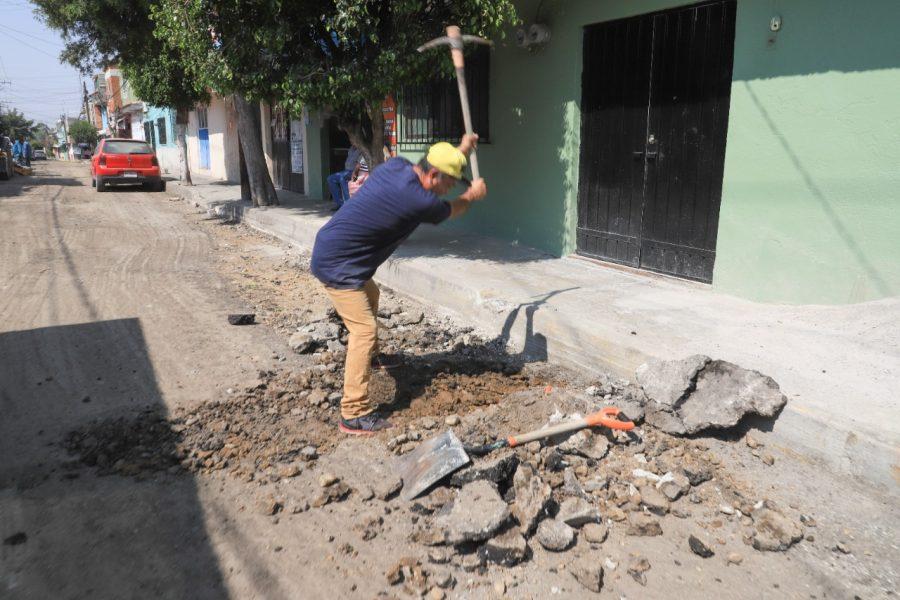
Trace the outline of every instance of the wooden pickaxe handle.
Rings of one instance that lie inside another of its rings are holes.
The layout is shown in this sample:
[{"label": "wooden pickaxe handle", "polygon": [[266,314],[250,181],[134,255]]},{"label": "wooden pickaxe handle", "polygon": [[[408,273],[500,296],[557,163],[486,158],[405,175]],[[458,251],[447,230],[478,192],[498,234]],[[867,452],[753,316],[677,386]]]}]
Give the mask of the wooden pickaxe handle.
[{"label": "wooden pickaxe handle", "polygon": [[[459,26],[451,25],[446,28],[447,37],[451,40],[451,55],[455,69],[459,92],[465,130],[469,136],[474,134],[472,123],[465,76],[463,45],[463,38]],[[473,147],[469,157],[473,180],[480,177],[476,152]]]}]

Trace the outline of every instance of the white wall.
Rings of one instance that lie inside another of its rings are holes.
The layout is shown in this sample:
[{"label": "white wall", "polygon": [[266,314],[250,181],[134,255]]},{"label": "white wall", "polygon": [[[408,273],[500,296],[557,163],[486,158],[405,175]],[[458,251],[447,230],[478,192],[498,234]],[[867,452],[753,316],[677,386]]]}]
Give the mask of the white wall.
[{"label": "white wall", "polygon": [[163,174],[173,176],[177,178],[181,176],[180,169],[180,164],[179,151],[177,146],[174,147],[168,146],[158,146],[156,150],[156,154]]},{"label": "white wall", "polygon": [[143,114],[136,112],[129,112],[132,136],[132,139],[141,140],[145,140],[145,136],[143,118]]},{"label": "white wall", "polygon": [[189,164],[192,172],[216,180],[240,181],[237,127],[237,116],[230,102],[214,95],[211,100],[207,110],[207,122],[209,134],[210,168],[201,170],[199,160],[198,129],[197,111],[190,111],[187,136]]}]

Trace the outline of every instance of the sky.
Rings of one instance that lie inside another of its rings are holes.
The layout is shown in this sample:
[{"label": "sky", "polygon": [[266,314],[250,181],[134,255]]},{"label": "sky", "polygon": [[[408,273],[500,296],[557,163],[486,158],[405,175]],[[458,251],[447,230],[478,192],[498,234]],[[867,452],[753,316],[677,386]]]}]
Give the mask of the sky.
[{"label": "sky", "polygon": [[[59,61],[58,57],[63,47],[61,35],[45,26],[35,15],[33,5],[25,0],[0,0],[0,83],[0,110],[5,111],[15,108],[25,114],[26,118],[46,123],[52,127],[66,110],[70,117],[77,117],[82,108],[81,78],[76,69]],[[92,83],[87,79],[88,92],[92,91]]]}]

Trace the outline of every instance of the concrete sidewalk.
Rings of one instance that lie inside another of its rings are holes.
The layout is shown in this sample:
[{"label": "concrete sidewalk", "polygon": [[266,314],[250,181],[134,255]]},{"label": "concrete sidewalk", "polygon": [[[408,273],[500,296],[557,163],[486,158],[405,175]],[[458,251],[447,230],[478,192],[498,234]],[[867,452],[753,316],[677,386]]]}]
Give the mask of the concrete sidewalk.
[{"label": "concrete sidewalk", "polygon": [[[571,257],[557,258],[499,240],[427,226],[422,226],[378,272],[377,281],[405,294],[455,313],[492,335],[504,335],[536,360],[547,360],[591,371],[608,370],[626,379],[649,357],[678,358],[699,352],[771,375],[791,400],[766,437],[779,450],[876,484],[893,494],[900,492],[900,393],[900,298],[847,306],[794,306],[758,304],[714,292],[707,286]],[[170,189],[202,205],[231,204],[247,224],[303,248],[311,249],[317,230],[331,217],[327,203],[315,202],[297,194],[279,191],[282,207],[254,209],[234,203],[241,197],[236,185],[206,184],[189,188],[173,185]]]}]

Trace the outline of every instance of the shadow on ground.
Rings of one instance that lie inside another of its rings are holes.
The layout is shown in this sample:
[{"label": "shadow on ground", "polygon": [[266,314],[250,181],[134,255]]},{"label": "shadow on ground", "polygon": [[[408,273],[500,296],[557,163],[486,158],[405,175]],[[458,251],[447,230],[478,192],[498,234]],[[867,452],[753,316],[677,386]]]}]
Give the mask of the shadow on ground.
[{"label": "shadow on ground", "polygon": [[81,179],[56,175],[39,170],[33,175],[27,176],[21,175],[17,175],[6,181],[0,181],[0,201],[4,198],[20,196],[36,188],[44,186],[58,186],[73,187],[84,186],[85,182]]},{"label": "shadow on ground", "polygon": [[[69,432],[105,419],[131,418],[137,413],[166,414],[140,324],[135,318],[0,333],[0,511],[0,592],[2,598],[222,598],[227,596],[219,565],[208,536],[194,478],[165,472],[128,478],[115,456],[96,455],[93,460],[115,474],[104,476],[83,467],[62,448]],[[139,446],[141,438],[136,436],[125,442]]]}]

